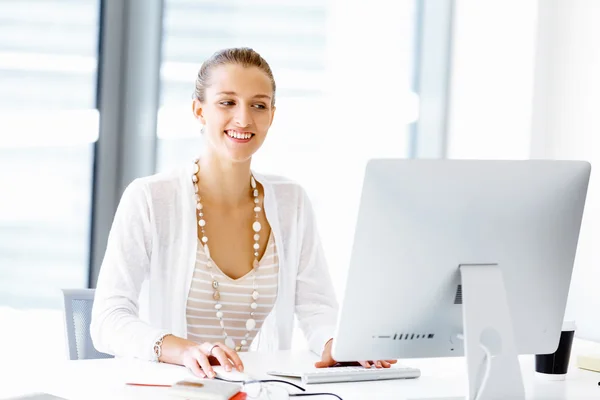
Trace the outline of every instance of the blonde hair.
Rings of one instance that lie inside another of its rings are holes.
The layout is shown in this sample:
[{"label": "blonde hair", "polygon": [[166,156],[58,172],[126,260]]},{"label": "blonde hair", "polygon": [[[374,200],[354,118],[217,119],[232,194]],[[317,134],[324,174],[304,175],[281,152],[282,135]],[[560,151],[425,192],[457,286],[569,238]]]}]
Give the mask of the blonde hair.
[{"label": "blonde hair", "polygon": [[228,48],[216,52],[200,66],[195,85],[195,89],[193,97],[201,102],[205,102],[205,90],[210,84],[210,73],[212,69],[218,66],[230,64],[240,65],[244,67],[257,67],[267,75],[271,82],[273,94],[271,105],[274,106],[275,100],[276,84],[270,66],[262,56],[251,48],[243,47],[239,48]]}]

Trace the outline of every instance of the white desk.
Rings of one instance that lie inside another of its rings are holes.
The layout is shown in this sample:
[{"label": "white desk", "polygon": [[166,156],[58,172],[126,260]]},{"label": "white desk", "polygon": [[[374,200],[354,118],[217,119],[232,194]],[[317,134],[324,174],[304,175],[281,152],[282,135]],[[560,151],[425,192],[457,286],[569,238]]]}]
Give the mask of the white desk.
[{"label": "white desk", "polygon": [[[27,370],[4,372],[3,377],[12,377],[0,387],[0,396],[22,394],[39,391],[70,399],[160,399],[169,398],[162,388],[125,387],[124,382],[169,384],[191,376],[185,368],[172,365],[142,362],[137,360],[106,359],[102,360],[63,361],[47,366],[40,365]],[[466,387],[464,358],[448,358],[444,359],[420,359],[406,360],[405,364],[421,368],[422,376],[418,379],[337,384],[305,385],[308,391],[324,391],[336,393],[345,400],[366,399],[405,399],[464,395]],[[600,399],[599,374],[576,368],[574,358],[571,362],[570,370],[566,380],[557,382],[545,381],[535,375],[533,356],[522,356],[521,363],[528,399],[562,400]],[[266,370],[274,368],[287,368],[295,366],[310,368],[316,359],[313,354],[306,352],[279,352],[275,353],[241,353],[248,373],[261,378]],[[600,345],[576,340],[572,353],[573,359],[578,353],[593,351],[600,352]],[[335,399],[328,396],[311,397],[311,399]]]}]

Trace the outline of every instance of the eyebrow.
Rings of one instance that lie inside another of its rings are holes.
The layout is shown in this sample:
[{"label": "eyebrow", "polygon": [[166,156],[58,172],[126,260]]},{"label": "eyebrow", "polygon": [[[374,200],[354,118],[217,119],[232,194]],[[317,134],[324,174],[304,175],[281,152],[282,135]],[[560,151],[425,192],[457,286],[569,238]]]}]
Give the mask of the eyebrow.
[{"label": "eyebrow", "polygon": [[[217,95],[237,95],[237,93],[232,91],[224,91],[217,93]],[[252,97],[255,98],[260,98],[271,99],[271,96],[264,94],[258,94]]]}]

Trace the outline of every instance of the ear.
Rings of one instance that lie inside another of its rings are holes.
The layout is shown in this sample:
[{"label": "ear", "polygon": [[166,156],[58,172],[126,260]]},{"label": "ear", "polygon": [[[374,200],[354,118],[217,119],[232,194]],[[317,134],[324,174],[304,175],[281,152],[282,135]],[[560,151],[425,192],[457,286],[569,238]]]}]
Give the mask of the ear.
[{"label": "ear", "polygon": [[201,102],[197,99],[194,99],[192,103],[192,111],[193,113],[195,118],[199,120],[201,123],[205,125],[205,120],[203,114],[203,106]]},{"label": "ear", "polygon": [[273,122],[276,109],[276,107],[274,106],[272,107],[271,116],[271,120],[269,125],[269,129],[270,128]]}]

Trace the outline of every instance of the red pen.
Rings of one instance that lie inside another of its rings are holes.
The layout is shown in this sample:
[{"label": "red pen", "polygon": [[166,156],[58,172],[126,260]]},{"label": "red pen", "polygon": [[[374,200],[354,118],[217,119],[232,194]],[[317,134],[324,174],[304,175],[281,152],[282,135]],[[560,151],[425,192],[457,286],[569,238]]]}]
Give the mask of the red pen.
[{"label": "red pen", "polygon": [[[172,385],[153,384],[137,383],[127,383],[125,384],[131,386],[152,387],[172,387]],[[230,399],[231,400],[246,400],[247,396],[248,395],[244,392],[239,392]]]}]

